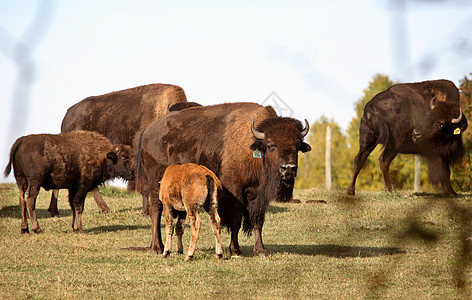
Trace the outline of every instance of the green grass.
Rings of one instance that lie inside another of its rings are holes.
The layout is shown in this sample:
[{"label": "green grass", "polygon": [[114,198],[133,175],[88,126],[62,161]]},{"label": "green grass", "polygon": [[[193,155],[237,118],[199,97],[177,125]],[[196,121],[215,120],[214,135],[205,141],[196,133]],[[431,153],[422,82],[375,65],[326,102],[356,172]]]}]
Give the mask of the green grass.
[{"label": "green grass", "polygon": [[[214,240],[206,214],[202,213],[202,229],[193,262],[184,262],[184,257],[173,252],[168,259],[152,255],[147,251],[150,241],[150,220],[141,215],[141,196],[110,187],[101,190],[112,213],[100,214],[92,197],[88,196],[83,217],[84,234],[73,234],[71,226],[72,218],[67,199],[67,191],[61,191],[58,205],[61,218],[50,218],[48,211],[50,192],[41,191],[37,203],[39,222],[44,232],[40,234],[20,234],[20,215],[16,185],[1,184],[0,192],[0,299],[73,299],[216,298],[318,298],[327,299],[404,298],[435,299],[467,298],[471,296],[470,249],[470,211],[472,196],[464,195],[454,200],[436,198],[431,195],[413,195],[409,193],[361,193],[356,197],[345,197],[343,192],[328,193],[320,190],[296,191],[295,195],[302,203],[272,203],[268,209],[263,233],[264,243],[272,256],[262,259],[252,254],[253,238],[240,233],[240,242],[243,258],[230,258],[226,249],[229,244],[229,234],[223,230],[222,239],[225,250],[225,259],[215,260]],[[184,237],[184,251],[188,246],[190,229],[187,222]]]}]

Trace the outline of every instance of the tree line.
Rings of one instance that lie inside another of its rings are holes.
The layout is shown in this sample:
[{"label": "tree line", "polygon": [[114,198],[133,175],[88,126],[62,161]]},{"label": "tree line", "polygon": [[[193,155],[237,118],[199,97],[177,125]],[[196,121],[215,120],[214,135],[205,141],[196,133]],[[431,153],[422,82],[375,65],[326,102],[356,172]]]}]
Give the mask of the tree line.
[{"label": "tree line", "polygon": [[[363,96],[355,103],[355,110],[356,114],[350,122],[346,132],[333,120],[322,116],[310,125],[310,132],[306,139],[313,149],[299,157],[299,168],[295,188],[325,187],[325,158],[326,128],[330,125],[332,133],[331,154],[331,163],[332,185],[333,189],[346,189],[350,184],[354,159],[359,149],[359,126],[365,105],[378,93],[385,90],[396,83],[386,75],[376,74],[363,92]],[[466,192],[471,191],[472,177],[472,128],[468,128],[463,134],[463,139],[466,153],[462,161],[451,168],[451,182],[455,191]],[[412,190],[414,185],[415,163],[415,155],[398,154],[392,163],[390,169],[390,173],[394,190]],[[383,149],[380,144],[370,155],[359,176],[356,185],[359,190],[369,190],[380,191],[384,188],[382,175],[378,163],[378,159]],[[466,76],[460,81],[461,101],[462,110],[468,119],[472,118],[472,80]],[[429,184],[427,178],[427,168],[426,163],[421,163],[421,192],[438,192],[441,188]]]}]

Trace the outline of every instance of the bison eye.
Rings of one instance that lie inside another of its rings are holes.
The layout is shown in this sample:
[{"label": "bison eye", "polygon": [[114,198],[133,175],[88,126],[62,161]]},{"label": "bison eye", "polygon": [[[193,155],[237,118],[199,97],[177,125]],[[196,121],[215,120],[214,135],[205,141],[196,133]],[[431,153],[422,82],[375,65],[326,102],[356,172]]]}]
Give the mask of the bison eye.
[{"label": "bison eye", "polygon": [[273,150],[274,152],[275,146],[271,144],[270,144],[267,145],[268,150],[272,152]]},{"label": "bison eye", "polygon": [[129,160],[129,157],[123,156],[121,158],[126,161],[127,160]]}]

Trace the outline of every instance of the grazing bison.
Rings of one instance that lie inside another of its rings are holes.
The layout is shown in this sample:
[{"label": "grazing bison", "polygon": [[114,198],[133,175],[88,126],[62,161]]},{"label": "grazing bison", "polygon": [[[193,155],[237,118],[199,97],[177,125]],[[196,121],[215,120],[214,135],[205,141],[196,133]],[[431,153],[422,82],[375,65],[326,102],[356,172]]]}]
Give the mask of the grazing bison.
[{"label": "grazing bison", "polygon": [[378,144],[384,145],[384,150],[379,159],[386,190],[391,191],[392,187],[389,175],[389,166],[398,153],[419,154],[427,158],[429,180],[434,184],[440,183],[444,194],[450,196],[456,196],[450,182],[450,165],[462,157],[465,151],[462,140],[462,133],[467,127],[467,120],[462,112],[459,99],[460,95],[458,89],[450,80],[436,80],[416,83],[397,84],[376,95],[366,104],[360,124],[359,135],[359,142],[360,148],[354,162],[354,168],[352,180],[347,193],[354,196],[356,179],[368,156]]},{"label": "grazing bison", "polygon": [[222,183],[224,191],[219,201],[218,211],[223,225],[231,231],[230,253],[234,255],[241,254],[238,239],[238,233],[244,216],[243,230],[249,234],[254,230],[255,236],[254,251],[261,257],[269,255],[262,242],[262,230],[266,209],[270,200],[289,201],[292,197],[294,180],[297,172],[298,151],[306,152],[312,148],[302,140],[310,129],[305,119],[305,129],[300,121],[290,118],[279,118],[271,106],[266,107],[253,103],[228,103],[219,105],[196,107],[170,113],[151,123],[141,134],[137,151],[138,184],[141,193],[150,198],[152,230],[151,253],[160,253],[163,249],[160,226],[160,219],[162,212],[162,205],[158,198],[159,184],[166,168],[172,164],[190,162],[206,166],[216,174]]},{"label": "grazing bison", "polygon": [[21,233],[29,233],[26,217],[26,208],[29,212],[32,230],[36,233],[42,232],[37,220],[35,209],[36,198],[41,187],[47,190],[52,189],[62,189],[67,188],[69,192],[69,200],[73,215],[72,227],[74,231],[83,232],[81,221],[85,198],[87,193],[105,181],[117,177],[121,177],[127,180],[133,180],[136,167],[134,157],[135,153],[134,149],[126,145],[114,145],[107,139],[98,133],[83,131],[76,131],[57,135],[45,134],[22,136],[13,144],[10,154],[10,160],[4,172],[5,177],[9,175],[13,165],[14,173],[19,191],[19,200],[22,216]]},{"label": "grazing bison", "polygon": [[177,240],[177,249],[178,253],[183,253],[182,237],[184,229],[186,213],[190,219],[191,237],[188,253],[185,259],[187,261],[193,258],[197,240],[201,226],[201,221],[198,211],[202,206],[209,214],[211,227],[216,240],[216,252],[217,258],[221,258],[223,254],[220,237],[220,218],[218,214],[218,195],[222,190],[222,184],[213,172],[203,166],[190,163],[180,165],[172,165],[168,167],[164,173],[160,186],[159,198],[162,203],[166,222],[166,241],[163,256],[168,257],[171,251],[171,242],[174,228],[173,219],[178,216],[176,228]]},{"label": "grazing bison", "polygon": [[[154,120],[165,114],[168,104],[172,102],[174,104],[169,110],[182,109],[192,105],[199,105],[195,103],[187,106],[181,106],[181,103],[187,103],[185,92],[182,88],[174,85],[164,84],[152,84],[114,92],[98,96],[88,97],[69,108],[62,122],[61,132],[67,132],[75,130],[84,130],[97,132],[108,138],[112,143],[128,145],[134,147],[134,140],[136,135],[140,133],[143,129]],[[110,210],[99,193],[97,188],[92,191],[95,200],[101,212],[107,212]],[[53,191],[50,206],[48,210],[52,216],[58,216],[57,204],[58,191]],[[143,213],[148,214],[147,202],[143,202]]]}]

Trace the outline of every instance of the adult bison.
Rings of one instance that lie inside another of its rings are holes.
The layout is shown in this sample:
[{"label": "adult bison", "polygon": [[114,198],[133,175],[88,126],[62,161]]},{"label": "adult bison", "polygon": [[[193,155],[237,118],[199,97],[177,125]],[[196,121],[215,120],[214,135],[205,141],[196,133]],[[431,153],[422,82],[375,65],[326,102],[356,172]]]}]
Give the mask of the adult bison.
[{"label": "adult bison", "polygon": [[[135,136],[141,132],[147,125],[165,114],[171,102],[178,110],[188,106],[180,103],[187,103],[186,95],[182,88],[174,85],[164,84],[150,84],[97,96],[88,97],[69,108],[62,121],[61,132],[69,132],[75,130],[84,130],[97,132],[108,138],[112,143],[123,144],[134,147],[134,142]],[[101,196],[97,188],[91,191],[97,204],[102,212],[108,212],[109,208]],[[58,192],[57,190],[52,193],[50,206],[48,210],[52,216],[58,216],[57,203]],[[147,203],[143,202],[143,213],[148,215]],[[175,108],[171,107],[170,110]]]},{"label": "adult bison", "polygon": [[446,80],[436,80],[415,83],[397,84],[376,95],[366,104],[360,124],[359,135],[359,142],[360,148],[354,162],[354,168],[352,180],[347,193],[354,196],[356,179],[368,156],[379,143],[385,147],[379,158],[380,166],[383,176],[386,190],[391,191],[392,187],[389,175],[389,166],[398,153],[419,154],[427,158],[429,180],[434,184],[440,183],[444,194],[451,197],[456,195],[450,183],[450,165],[462,157],[465,151],[462,140],[462,133],[467,127],[467,120],[461,110],[459,89],[450,81]]},{"label": "adult bison", "polygon": [[255,237],[254,252],[263,257],[269,254],[262,243],[262,230],[266,209],[270,200],[288,201],[292,198],[293,184],[297,171],[298,151],[307,152],[312,148],[302,140],[310,129],[305,119],[305,127],[296,119],[278,117],[271,106],[266,107],[253,103],[228,103],[219,105],[196,107],[170,113],[155,121],[145,128],[141,135],[137,152],[138,184],[143,195],[150,198],[152,229],[151,253],[161,253],[163,249],[160,226],[160,220],[162,212],[162,205],[158,198],[160,181],[167,166],[176,163],[194,163],[204,165],[215,173],[223,185],[224,191],[219,203],[218,211],[223,225],[231,231],[230,253],[236,256],[241,253],[238,241],[238,233],[244,218],[243,229],[248,235],[254,230]]},{"label": "adult bison", "polygon": [[76,131],[57,135],[48,134],[30,135],[22,137],[16,140],[11,149],[9,162],[4,172],[5,177],[10,174],[12,166],[19,190],[19,199],[22,216],[21,233],[29,232],[26,216],[26,208],[29,212],[32,230],[36,233],[42,232],[37,220],[35,209],[36,198],[41,187],[47,190],[67,188],[69,192],[69,200],[73,215],[72,227],[75,231],[82,232],[81,216],[83,211],[85,198],[88,192],[105,181],[117,177],[121,177],[127,180],[133,180],[136,167],[134,157],[135,153],[134,149],[126,145],[113,145],[108,139],[97,133],[84,131]]}]

